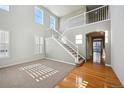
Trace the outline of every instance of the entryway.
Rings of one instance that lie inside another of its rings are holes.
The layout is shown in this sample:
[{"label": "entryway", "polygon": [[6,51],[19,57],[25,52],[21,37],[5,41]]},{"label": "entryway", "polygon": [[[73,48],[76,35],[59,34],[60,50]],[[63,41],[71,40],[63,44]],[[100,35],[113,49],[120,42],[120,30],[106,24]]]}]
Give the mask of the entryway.
[{"label": "entryway", "polygon": [[105,64],[104,60],[105,52],[104,53],[105,47],[105,32],[101,31],[99,32],[91,32],[87,34],[86,35],[86,56],[87,60],[92,60],[93,63],[104,64]]}]

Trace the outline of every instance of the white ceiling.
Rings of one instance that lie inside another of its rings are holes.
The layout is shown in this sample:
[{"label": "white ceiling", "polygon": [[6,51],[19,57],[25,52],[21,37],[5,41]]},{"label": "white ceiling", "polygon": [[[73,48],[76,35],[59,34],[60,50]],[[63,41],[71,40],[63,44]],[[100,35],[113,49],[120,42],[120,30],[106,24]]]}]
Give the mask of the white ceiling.
[{"label": "white ceiling", "polygon": [[83,8],[83,5],[44,5],[45,9],[46,8],[54,14],[59,17],[61,17],[67,15],[80,9]]}]

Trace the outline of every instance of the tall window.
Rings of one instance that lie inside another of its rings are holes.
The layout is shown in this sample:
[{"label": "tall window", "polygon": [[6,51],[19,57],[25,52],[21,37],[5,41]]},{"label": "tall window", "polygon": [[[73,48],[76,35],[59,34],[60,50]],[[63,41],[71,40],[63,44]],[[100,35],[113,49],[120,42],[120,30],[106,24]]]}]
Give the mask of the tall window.
[{"label": "tall window", "polygon": [[42,54],[43,52],[43,37],[37,36],[35,36],[35,54]]},{"label": "tall window", "polygon": [[35,22],[38,24],[43,24],[43,12],[40,8],[36,6],[35,9]]},{"label": "tall window", "polygon": [[76,44],[82,44],[82,34],[77,35],[75,36]]},{"label": "tall window", "polygon": [[51,16],[50,17],[49,24],[50,28],[55,30],[56,26],[56,21],[55,17]]},{"label": "tall window", "polygon": [[105,34],[105,43],[108,43],[108,31],[106,29]]},{"label": "tall window", "polygon": [[5,31],[0,31],[0,58],[7,57],[9,53],[9,33]]},{"label": "tall window", "polygon": [[9,12],[9,5],[0,5],[0,9],[4,10]]}]

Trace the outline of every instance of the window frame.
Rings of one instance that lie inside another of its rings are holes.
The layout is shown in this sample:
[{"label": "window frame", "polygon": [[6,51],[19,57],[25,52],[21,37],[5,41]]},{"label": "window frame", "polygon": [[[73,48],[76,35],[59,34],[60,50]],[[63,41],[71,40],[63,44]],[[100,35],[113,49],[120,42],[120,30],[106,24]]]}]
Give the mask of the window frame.
[{"label": "window frame", "polygon": [[10,10],[10,5],[0,5],[0,10],[6,11],[9,12]]},{"label": "window frame", "polygon": [[[9,35],[10,35],[8,31],[2,31],[0,30],[0,35],[2,38],[0,38],[0,45],[2,47],[3,46],[4,48],[3,49],[0,48],[0,52],[1,50],[7,50],[7,54],[2,56],[1,53],[0,53],[0,59],[2,59],[2,58],[9,58],[10,57],[10,51],[9,51],[9,42],[10,42],[10,38],[9,38],[10,36]],[[1,33],[3,33],[3,36],[1,35]],[[7,39],[7,42],[6,39]],[[4,40],[2,41],[2,40]],[[2,42],[2,43],[1,43]],[[5,52],[4,53],[5,53]]]},{"label": "window frame", "polygon": [[[44,23],[44,11],[40,8],[37,6],[35,6],[34,11],[34,16],[35,22],[36,24],[40,24],[43,25]],[[41,13],[38,13],[39,12]],[[41,15],[40,16],[40,14],[41,14]]]},{"label": "window frame", "polygon": [[[55,17],[50,15],[49,18],[49,27],[54,30],[56,30],[56,18]],[[51,25],[51,23],[52,23],[52,24]]]},{"label": "window frame", "polygon": [[79,34],[75,35],[75,42],[77,45],[81,45],[83,43],[82,39],[83,41],[83,38],[82,34]]},{"label": "window frame", "polygon": [[35,38],[35,54],[39,55],[37,54],[43,54],[43,51],[44,41],[43,37],[39,36],[36,35]]}]

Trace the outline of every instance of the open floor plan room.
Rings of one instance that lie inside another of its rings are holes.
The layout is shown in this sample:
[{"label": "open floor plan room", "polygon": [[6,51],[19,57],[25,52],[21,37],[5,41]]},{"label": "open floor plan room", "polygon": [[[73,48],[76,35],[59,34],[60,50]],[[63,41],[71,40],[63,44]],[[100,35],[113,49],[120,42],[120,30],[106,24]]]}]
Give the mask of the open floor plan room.
[{"label": "open floor plan room", "polygon": [[124,13],[121,11],[124,10],[124,6],[108,5],[0,5],[0,88],[122,88],[124,87],[123,60],[124,60],[123,53],[123,41],[124,19],[123,21]]}]

